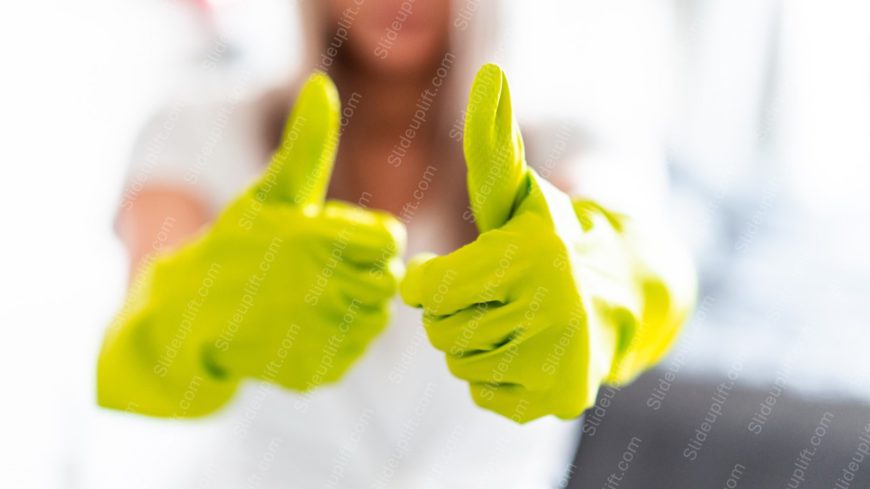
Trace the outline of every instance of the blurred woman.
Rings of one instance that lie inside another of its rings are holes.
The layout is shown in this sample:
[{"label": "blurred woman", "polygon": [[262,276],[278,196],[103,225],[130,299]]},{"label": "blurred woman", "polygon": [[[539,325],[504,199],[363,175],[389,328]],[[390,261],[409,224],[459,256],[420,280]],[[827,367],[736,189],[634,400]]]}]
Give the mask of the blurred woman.
[{"label": "blurred woman", "polygon": [[[466,383],[450,375],[440,353],[429,347],[417,311],[398,304],[393,321],[340,383],[300,394],[259,383],[244,385],[221,415],[227,427],[226,439],[197,455],[211,486],[238,487],[255,482],[262,487],[553,487],[563,482],[578,435],[578,423],[547,417],[523,426],[475,406]],[[472,75],[486,57],[486,47],[492,39],[496,2],[423,2],[391,0],[334,0],[302,3],[306,48],[301,77],[318,68],[335,80],[343,106],[338,153],[327,196],[391,213],[408,228],[408,252],[427,250],[446,254],[475,239],[476,233],[469,209],[462,149],[463,107]],[[270,155],[281,145],[281,133],[300,83],[291,83],[228,107],[219,104],[173,107],[158,115],[144,130],[133,161],[117,222],[118,232],[131,254],[131,271],[146,267],[153,251],[175,248],[188,242],[264,169]],[[528,160],[549,180],[573,195],[583,192],[567,162],[575,156],[567,150],[534,153],[536,148],[549,149],[579,137],[563,127],[558,141],[547,144],[531,130]]]}]

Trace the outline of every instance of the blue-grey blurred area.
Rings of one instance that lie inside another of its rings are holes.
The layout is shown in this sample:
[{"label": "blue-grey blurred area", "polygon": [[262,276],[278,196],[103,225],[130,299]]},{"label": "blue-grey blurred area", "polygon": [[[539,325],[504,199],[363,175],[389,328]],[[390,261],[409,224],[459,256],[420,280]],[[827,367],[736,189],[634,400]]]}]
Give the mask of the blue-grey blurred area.
[{"label": "blue-grey blurred area", "polygon": [[[870,487],[870,472],[866,466],[870,444],[870,429],[866,404],[841,397],[809,399],[777,387],[765,389],[738,384],[728,392],[725,403],[717,403],[717,385],[709,378],[683,378],[671,385],[659,410],[648,407],[665,381],[661,371],[646,376],[626,389],[614,392],[607,391],[608,406],[588,413],[587,431],[574,462],[571,487],[672,489],[677,488],[776,488],[780,487],[859,488]],[[707,436],[703,437],[705,419],[715,420]],[[773,396],[775,403],[766,403]]]},{"label": "blue-grey blurred area", "polygon": [[603,389],[596,408],[587,413],[586,432],[576,457],[572,487],[675,488],[870,487],[870,324],[870,204],[867,166],[870,147],[870,46],[866,7],[851,2],[769,1],[677,1],[672,3],[681,61],[673,82],[679,87],[666,140],[673,215],[678,215],[682,234],[692,246],[701,281],[698,310],[672,353],[660,366],[623,390]]}]

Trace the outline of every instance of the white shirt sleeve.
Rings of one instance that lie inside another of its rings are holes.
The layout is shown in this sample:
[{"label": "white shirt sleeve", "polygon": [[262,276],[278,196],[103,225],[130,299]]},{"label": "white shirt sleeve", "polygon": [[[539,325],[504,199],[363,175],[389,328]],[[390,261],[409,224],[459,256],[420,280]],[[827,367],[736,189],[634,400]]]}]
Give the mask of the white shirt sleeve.
[{"label": "white shirt sleeve", "polygon": [[263,121],[254,103],[231,96],[219,101],[190,103],[178,101],[157,112],[144,126],[134,145],[130,165],[126,173],[121,204],[122,208],[130,208],[143,189],[150,186],[165,186],[181,188],[198,196],[214,211],[219,210],[252,180],[264,166],[268,153],[262,134]]}]

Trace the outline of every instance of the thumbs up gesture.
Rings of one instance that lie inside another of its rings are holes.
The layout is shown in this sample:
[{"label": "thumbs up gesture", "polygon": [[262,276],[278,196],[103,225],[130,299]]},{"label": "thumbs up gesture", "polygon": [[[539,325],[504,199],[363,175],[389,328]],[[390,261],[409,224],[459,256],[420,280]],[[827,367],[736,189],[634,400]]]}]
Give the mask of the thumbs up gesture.
[{"label": "thumbs up gesture", "polygon": [[[231,396],[240,378],[251,377],[271,381],[291,389],[305,391],[340,378],[387,323],[390,300],[397,291],[405,233],[401,223],[389,215],[342,202],[324,202],[338,140],[340,99],[329,77],[316,73],[304,84],[285,129],[282,143],[262,177],[223,211],[211,228],[195,241],[159,259],[144,271],[144,286],[134,292],[105,339],[98,367],[98,397],[103,406],[122,408],[132,403],[145,413],[162,416],[193,416],[215,410]],[[191,395],[189,385],[197,386]]]},{"label": "thumbs up gesture", "polygon": [[664,352],[662,336],[672,337],[679,321],[657,319],[661,330],[636,342],[645,311],[645,283],[622,232],[620,217],[590,202],[573,201],[526,165],[522,137],[512,112],[511,99],[506,78],[499,66],[486,65],[478,72],[472,88],[465,121],[464,144],[470,202],[480,234],[477,240],[445,256],[420,256],[411,261],[400,290],[405,303],[423,308],[423,323],[432,345],[445,353],[447,365],[452,374],[469,383],[472,399],[480,406],[522,423],[550,414],[563,418],[576,417],[593,404],[601,381],[621,382],[631,378]]}]

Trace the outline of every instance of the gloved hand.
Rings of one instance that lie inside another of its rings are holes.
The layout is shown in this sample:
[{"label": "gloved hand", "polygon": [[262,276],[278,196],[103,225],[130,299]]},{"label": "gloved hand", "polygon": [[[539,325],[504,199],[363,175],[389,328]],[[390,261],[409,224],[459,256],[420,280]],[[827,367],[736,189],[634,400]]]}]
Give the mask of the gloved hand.
[{"label": "gloved hand", "polygon": [[521,135],[513,116],[509,91],[504,73],[495,65],[485,65],[477,74],[470,96],[465,123],[464,144],[471,206],[480,234],[477,240],[446,256],[424,255],[411,260],[400,290],[405,303],[423,308],[423,323],[431,343],[444,353],[451,374],[469,383],[472,398],[479,405],[518,422],[526,422],[548,414],[571,419],[593,404],[601,381],[626,382],[664,355],[690,306],[693,286],[685,259],[665,260],[664,267],[677,267],[671,272],[659,274],[661,258],[649,259],[624,218],[590,201],[573,201],[526,166]]},{"label": "gloved hand", "polygon": [[342,202],[323,202],[337,146],[339,125],[339,99],[335,87],[325,74],[315,74],[303,85],[280,146],[262,177],[225,209],[203,236],[174,252],[161,257],[144,269],[143,286],[131,292],[126,306],[105,338],[98,366],[98,397],[101,405],[161,416],[195,416],[214,411],[230,398],[240,378],[251,377],[270,381],[301,392],[340,378],[387,323],[389,302],[397,291],[405,233],[401,223],[389,215]]}]

